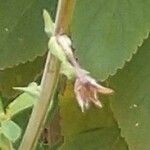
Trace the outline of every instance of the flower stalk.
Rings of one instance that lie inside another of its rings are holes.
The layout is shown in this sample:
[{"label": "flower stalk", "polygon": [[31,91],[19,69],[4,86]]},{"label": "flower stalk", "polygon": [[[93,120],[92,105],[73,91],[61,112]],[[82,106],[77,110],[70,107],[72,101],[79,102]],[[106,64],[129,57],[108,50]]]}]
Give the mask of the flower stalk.
[{"label": "flower stalk", "polygon": [[[21,143],[19,147],[19,150],[34,150],[36,146],[37,142],[43,127],[45,123],[47,113],[49,109],[49,105],[52,98],[54,94],[57,84],[59,78],[60,68],[60,61],[53,55],[52,55],[50,51],[48,53],[46,62],[43,75],[41,82],[41,91],[38,102],[34,107],[32,113],[27,127]],[[67,33],[68,28],[71,16],[72,16],[73,9],[75,2],[75,0],[59,0],[58,5],[56,19],[54,26],[54,30],[53,35],[58,35],[62,33]]]}]

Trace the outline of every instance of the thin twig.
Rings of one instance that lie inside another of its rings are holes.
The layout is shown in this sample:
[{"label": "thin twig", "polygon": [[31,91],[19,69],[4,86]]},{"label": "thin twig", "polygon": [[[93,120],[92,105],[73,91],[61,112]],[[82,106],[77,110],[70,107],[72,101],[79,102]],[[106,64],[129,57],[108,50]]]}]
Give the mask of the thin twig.
[{"label": "thin twig", "polygon": [[[59,60],[52,55],[50,54],[50,50],[48,53],[44,71],[43,76],[41,82],[41,92],[40,97],[38,102],[34,107],[26,130],[24,136],[20,145],[19,150],[34,150],[39,137],[42,129],[44,125],[50,102],[50,101],[52,98],[56,88],[59,76],[60,67],[60,63]],[[75,3],[75,0],[59,0],[56,18],[55,24],[55,28],[54,35],[62,34],[63,33],[67,33],[71,16],[73,11],[73,7]]]}]

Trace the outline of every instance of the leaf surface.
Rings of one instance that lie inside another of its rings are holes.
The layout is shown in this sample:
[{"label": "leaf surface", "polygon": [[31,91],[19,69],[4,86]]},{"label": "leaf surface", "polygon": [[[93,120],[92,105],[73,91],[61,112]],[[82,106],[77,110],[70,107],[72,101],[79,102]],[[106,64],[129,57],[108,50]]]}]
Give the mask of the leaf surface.
[{"label": "leaf surface", "polygon": [[14,142],[20,137],[21,133],[21,128],[14,122],[10,120],[6,120],[6,121],[1,122],[1,128],[2,132],[10,141]]},{"label": "leaf surface", "polygon": [[27,93],[22,93],[24,94],[19,95],[15,100],[8,105],[6,113],[8,113],[11,117],[15,115],[21,111],[23,111],[23,110],[28,108],[32,106],[37,102],[37,98],[32,96]]},{"label": "leaf surface", "polygon": [[11,67],[17,64],[25,62],[29,60],[31,60],[35,59],[35,57],[43,55],[46,52],[47,48],[47,39],[44,32],[44,24],[42,14],[43,9],[45,9],[49,10],[52,14],[52,16],[54,16],[56,4],[57,4],[57,0],[44,0],[46,1],[40,0],[14,0],[8,1],[10,0],[3,1],[5,0],[0,0],[0,54],[0,69],[3,69],[7,67]]},{"label": "leaf surface", "polygon": [[137,54],[133,57],[132,61],[125,66],[124,69],[118,72],[115,77],[113,77],[110,81],[111,85],[115,91],[115,95],[111,98],[111,106],[115,117],[118,122],[119,126],[121,129],[121,133],[123,137],[125,137],[126,140],[129,146],[129,150],[148,150],[150,149],[150,145],[149,141],[150,137],[150,120],[149,118],[150,110],[150,65],[149,61],[150,55],[150,37],[149,39],[145,41],[143,45],[139,50]]},{"label": "leaf surface", "polygon": [[128,150],[127,146],[125,144],[120,147],[116,147],[118,146],[113,144],[116,143],[117,139],[119,139],[119,130],[116,128],[101,128],[103,129],[98,129],[91,131],[86,132],[79,134],[79,135],[67,140],[67,142],[62,146],[61,150],[112,150],[110,149],[119,150]]},{"label": "leaf surface", "polygon": [[89,71],[96,77],[99,79],[104,80],[110,75],[114,75],[117,69],[124,67],[125,61],[129,61],[134,53],[136,53],[138,45],[142,45],[143,39],[147,37],[150,29],[150,1],[148,0],[140,1],[142,0],[77,0],[74,14],[73,18],[71,31],[74,45],[76,49],[76,54],[79,59],[79,61],[83,67]]}]

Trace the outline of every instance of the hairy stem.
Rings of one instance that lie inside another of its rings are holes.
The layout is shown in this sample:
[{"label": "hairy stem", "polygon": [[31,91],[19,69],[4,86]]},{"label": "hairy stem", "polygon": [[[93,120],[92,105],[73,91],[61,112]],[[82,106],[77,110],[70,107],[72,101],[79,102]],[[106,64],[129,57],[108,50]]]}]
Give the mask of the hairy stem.
[{"label": "hairy stem", "polygon": [[[59,78],[60,64],[59,60],[52,55],[50,54],[50,50],[48,53],[44,71],[43,76],[41,82],[41,92],[40,97],[38,103],[34,106],[28,125],[26,130],[19,148],[19,150],[34,150],[36,146],[38,140],[46,119],[46,115],[48,111],[50,102],[54,94],[57,84]],[[75,0],[59,0],[58,5],[56,18],[55,25],[54,35],[58,35],[63,33],[67,33],[68,31],[69,23],[72,15],[73,9],[74,3],[75,5]]]}]

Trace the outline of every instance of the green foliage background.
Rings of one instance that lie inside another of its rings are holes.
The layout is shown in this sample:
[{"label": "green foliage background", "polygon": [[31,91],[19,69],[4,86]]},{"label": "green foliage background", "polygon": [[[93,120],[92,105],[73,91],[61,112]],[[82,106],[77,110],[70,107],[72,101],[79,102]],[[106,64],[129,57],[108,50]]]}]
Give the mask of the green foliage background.
[{"label": "green foliage background", "polygon": [[[60,121],[62,134],[64,137],[64,143],[57,149],[66,150],[102,150],[149,150],[150,126],[149,114],[150,112],[150,96],[149,92],[150,84],[150,69],[149,64],[150,50],[150,40],[148,37],[150,29],[150,1],[148,0],[96,0],[77,0],[70,28],[70,34],[72,38],[75,49],[75,54],[79,59],[79,63],[95,77],[101,81],[105,81],[105,85],[109,86],[115,90],[114,96],[99,96],[103,104],[103,108],[99,109],[92,106],[87,112],[81,113],[74,96],[72,86],[69,82],[63,96],[60,96],[60,113],[61,119]],[[39,80],[44,67],[45,57],[47,49],[47,39],[45,35],[42,17],[42,10],[47,9],[51,14],[54,19],[57,4],[57,0],[13,0],[9,1],[0,0],[0,94],[1,98],[0,117],[1,124],[0,129],[0,147],[6,149],[12,149],[12,142],[15,147],[19,139],[15,142],[16,137],[14,130],[7,131],[7,129],[16,129],[16,133],[20,134],[20,129],[24,131],[26,124],[22,123],[25,116],[27,121],[30,117],[23,112],[19,115],[22,117],[8,117],[9,121],[4,124],[2,116],[3,109],[8,111],[11,101],[15,100],[19,93],[13,90],[12,87],[17,86],[25,86],[30,82]],[[28,101],[27,98],[30,98],[26,95],[20,98],[20,107],[24,108],[33,106],[34,100]],[[3,127],[6,127],[5,133],[2,132]],[[10,116],[14,114],[10,112]],[[39,149],[42,149],[41,144]],[[49,149],[45,147],[44,149]]]}]

